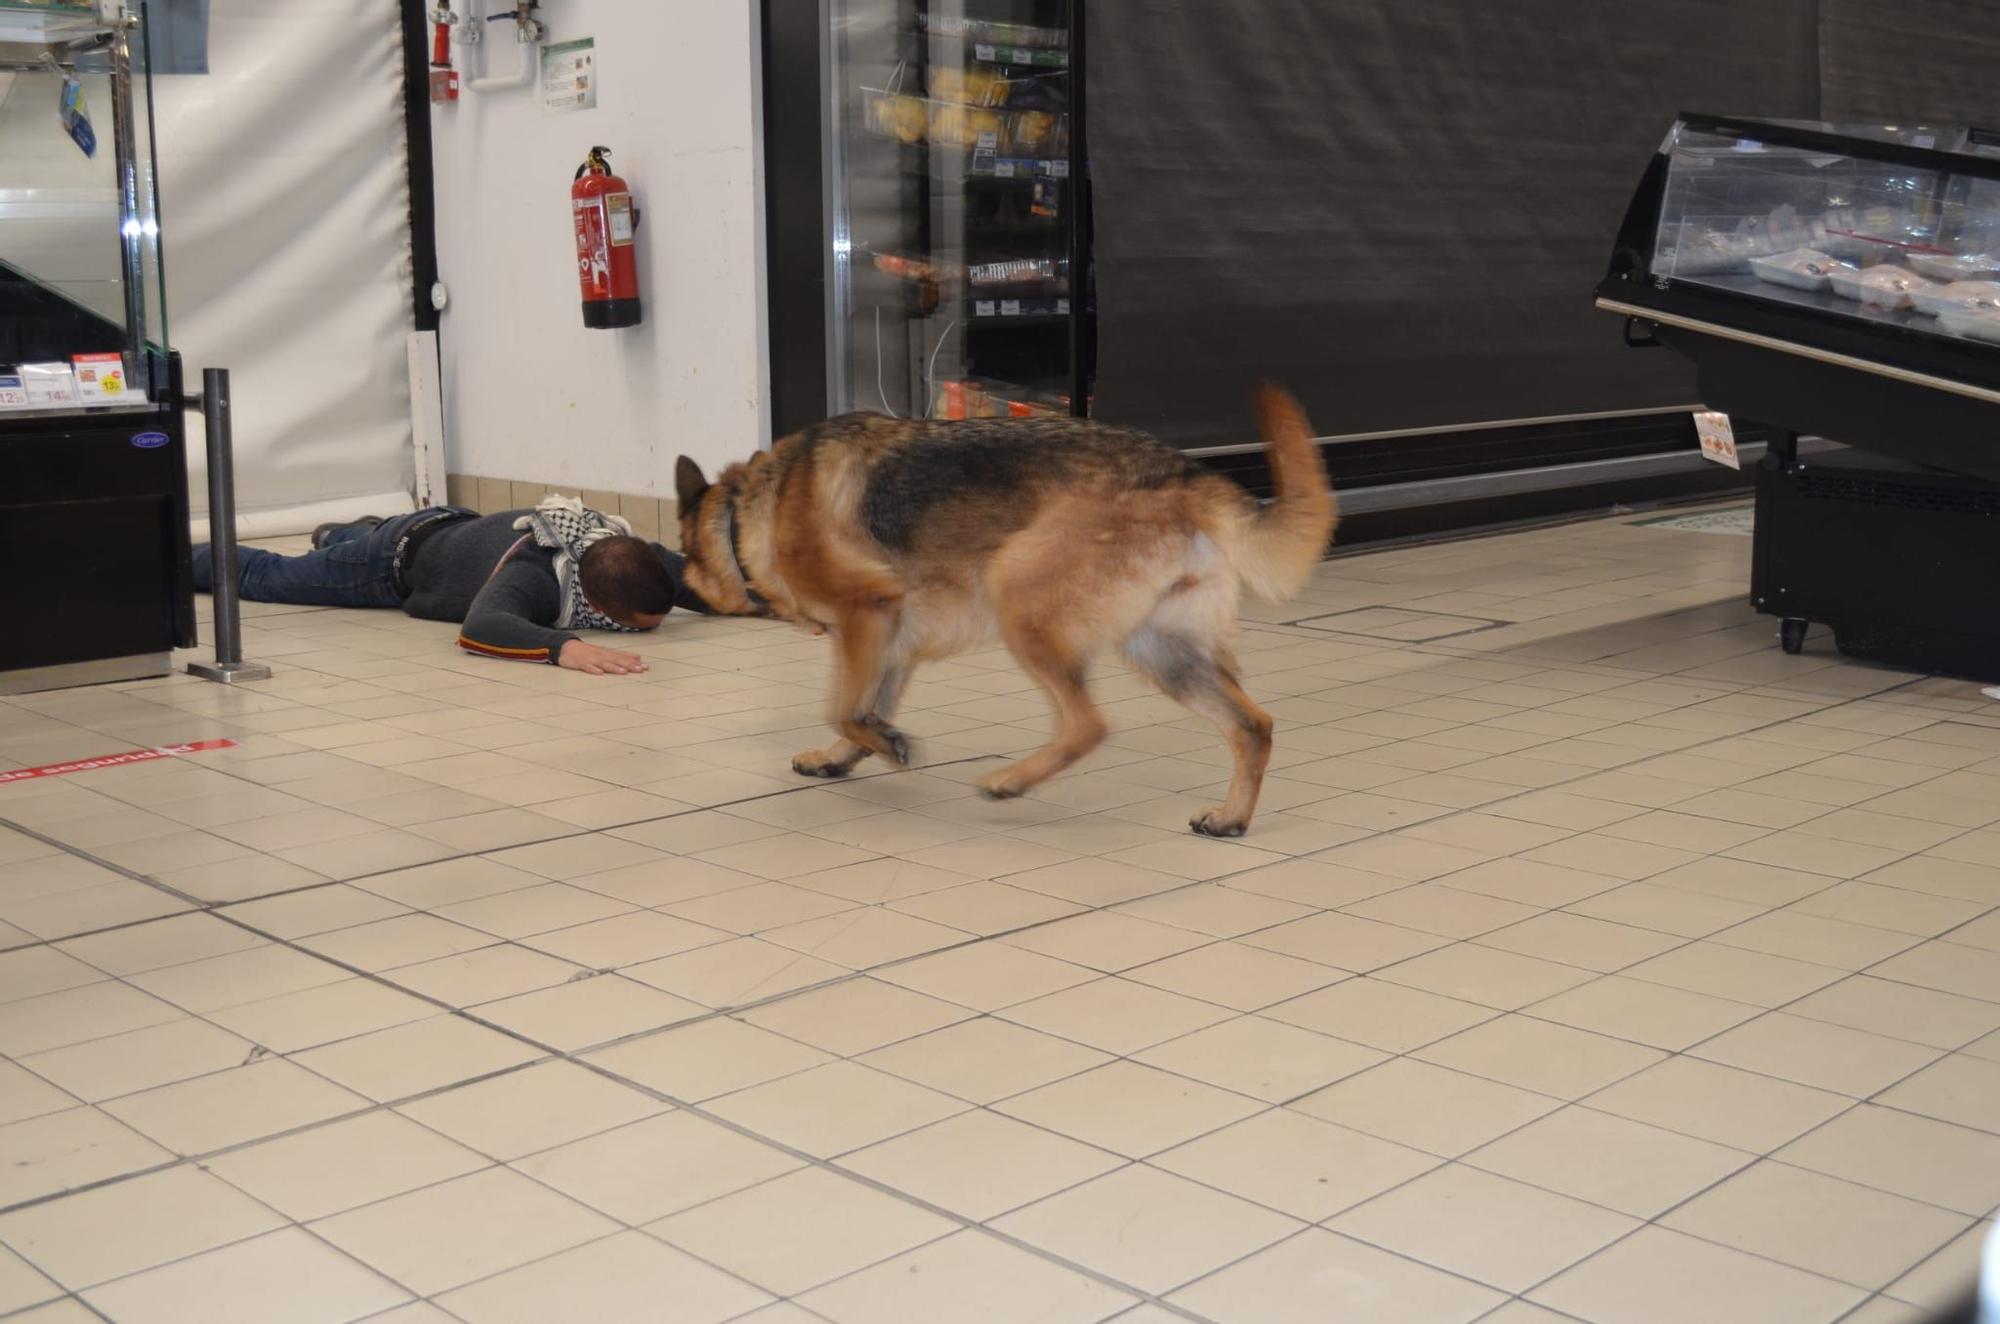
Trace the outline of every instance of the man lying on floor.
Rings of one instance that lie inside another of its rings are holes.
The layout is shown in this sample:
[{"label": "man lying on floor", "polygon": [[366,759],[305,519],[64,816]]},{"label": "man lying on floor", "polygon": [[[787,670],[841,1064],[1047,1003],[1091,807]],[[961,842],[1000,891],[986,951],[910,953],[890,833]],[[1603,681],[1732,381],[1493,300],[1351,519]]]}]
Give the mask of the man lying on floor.
[{"label": "man lying on floor", "polygon": [[[246,600],[309,606],[398,607],[415,618],[463,623],[457,644],[468,651],[499,658],[544,662],[593,674],[632,674],[647,670],[640,656],[584,642],[573,630],[645,631],[656,628],[674,606],[706,614],[710,609],[682,580],[683,557],[659,544],[633,536],[626,521],[585,508],[574,498],[549,497],[538,508],[485,515],[454,507],[439,507],[393,517],[322,526],[313,533],[313,551],[291,557],[249,547],[238,548],[240,594]],[[193,551],[196,589],[213,591],[212,549],[204,543]]]}]

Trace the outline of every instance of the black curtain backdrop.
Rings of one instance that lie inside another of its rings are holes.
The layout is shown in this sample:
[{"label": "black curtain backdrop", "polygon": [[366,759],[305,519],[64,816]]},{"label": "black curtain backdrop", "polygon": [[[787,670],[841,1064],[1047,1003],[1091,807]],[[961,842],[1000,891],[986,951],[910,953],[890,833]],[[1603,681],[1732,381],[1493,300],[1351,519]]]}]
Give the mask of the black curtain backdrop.
[{"label": "black curtain backdrop", "polygon": [[[1965,119],[1981,94],[1970,74],[1995,68],[1990,41],[2000,25],[1992,0],[1882,5],[1850,0],[1685,0],[1641,6],[1590,0],[1230,0],[1096,0],[1087,7],[1100,356],[1095,413],[1189,447],[1248,438],[1247,388],[1265,375],[1289,383],[1306,402],[1318,432],[1331,435],[1691,404],[1692,372],[1674,353],[1625,349],[1616,319],[1591,307],[1619,222],[1650,157],[1680,110],[1817,119],[1825,57],[1845,108],[1878,116],[1906,95],[1937,94],[1937,107]],[[1962,86],[1917,72],[1951,45],[1933,32],[1982,28],[1989,43],[1978,64],[1964,57]],[[1918,29],[1894,34],[1892,59],[1876,45],[1916,10]]]}]

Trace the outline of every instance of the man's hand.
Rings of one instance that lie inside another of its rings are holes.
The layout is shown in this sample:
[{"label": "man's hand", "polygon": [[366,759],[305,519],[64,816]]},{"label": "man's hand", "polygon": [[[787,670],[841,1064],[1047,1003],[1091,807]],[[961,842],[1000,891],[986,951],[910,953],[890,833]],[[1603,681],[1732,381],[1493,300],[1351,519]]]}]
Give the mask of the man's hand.
[{"label": "man's hand", "polygon": [[574,638],[562,645],[558,658],[559,667],[597,675],[639,674],[647,670],[647,664],[637,655],[600,647]]}]

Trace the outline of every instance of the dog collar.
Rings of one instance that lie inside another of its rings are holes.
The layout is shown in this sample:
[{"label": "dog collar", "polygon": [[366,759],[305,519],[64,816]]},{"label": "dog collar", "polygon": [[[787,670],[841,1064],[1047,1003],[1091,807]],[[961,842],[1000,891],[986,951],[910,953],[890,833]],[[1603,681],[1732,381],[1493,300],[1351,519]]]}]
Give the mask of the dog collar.
[{"label": "dog collar", "polygon": [[732,491],[723,511],[723,532],[733,569],[742,583],[746,596],[753,606],[766,613],[770,610],[768,600],[756,589],[742,561],[736,517],[736,494]]}]

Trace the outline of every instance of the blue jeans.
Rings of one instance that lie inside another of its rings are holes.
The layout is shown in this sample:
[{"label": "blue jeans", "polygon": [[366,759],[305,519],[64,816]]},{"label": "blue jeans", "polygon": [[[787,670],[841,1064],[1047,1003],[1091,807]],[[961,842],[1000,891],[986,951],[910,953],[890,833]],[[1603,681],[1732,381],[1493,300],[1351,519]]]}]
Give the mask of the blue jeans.
[{"label": "blue jeans", "polygon": [[[413,520],[433,512],[426,511],[392,517],[375,526],[354,524],[330,531],[324,547],[292,557],[239,545],[238,590],[245,600],[296,605],[347,607],[399,607],[404,599],[394,583],[394,554],[399,538]],[[210,593],[213,586],[213,560],[211,546],[202,543],[193,549],[193,570],[196,590]]]}]

